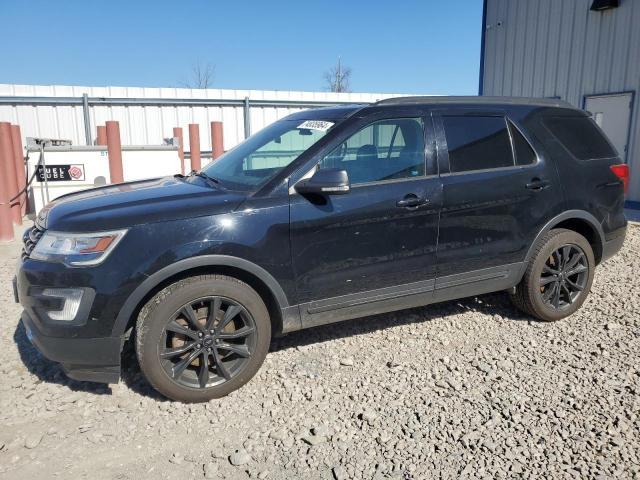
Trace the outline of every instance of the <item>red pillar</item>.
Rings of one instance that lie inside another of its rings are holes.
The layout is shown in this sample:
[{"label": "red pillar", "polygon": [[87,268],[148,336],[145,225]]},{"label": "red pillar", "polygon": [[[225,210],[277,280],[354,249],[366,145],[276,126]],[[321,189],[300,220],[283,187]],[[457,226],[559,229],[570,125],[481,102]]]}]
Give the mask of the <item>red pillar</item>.
[{"label": "red pillar", "polygon": [[199,124],[189,124],[190,153],[191,159],[191,169],[199,171],[201,168],[200,139],[199,134]]},{"label": "red pillar", "polygon": [[[21,131],[19,125],[12,125],[11,128],[12,143],[14,156],[14,160],[18,187],[18,191],[23,190],[26,186],[26,168],[24,160],[23,148],[21,138]],[[20,204],[20,210],[22,217],[26,214],[28,198],[27,194],[25,191],[17,200]]]},{"label": "red pillar", "polygon": [[13,240],[14,234],[11,209],[9,201],[11,197],[9,183],[9,178],[7,173],[8,169],[7,163],[13,164],[13,160],[11,142],[10,136],[7,137],[4,128],[0,128],[0,241],[8,241]]},{"label": "red pillar", "polygon": [[123,174],[122,155],[120,133],[118,121],[107,121],[106,123],[107,145],[109,162],[110,176],[110,183],[120,183],[124,182]]},{"label": "red pillar", "polygon": [[7,122],[0,122],[0,134],[2,137],[2,145],[4,161],[4,165],[2,173],[7,179],[6,183],[7,185],[10,203],[12,222],[18,225],[22,225],[22,216],[20,203],[16,198],[18,191],[18,184],[12,140],[11,125]]},{"label": "red pillar", "polygon": [[107,136],[106,127],[104,126],[97,126],[97,135],[96,144],[99,145],[107,145]]},{"label": "red pillar", "polygon": [[223,126],[222,122],[217,121],[213,121],[211,124],[211,132],[212,152],[212,156],[213,160],[219,157],[224,153],[223,142]]},{"label": "red pillar", "polygon": [[184,146],[183,131],[181,127],[173,127],[173,137],[179,139],[179,148],[178,153],[180,160],[181,172],[184,176],[185,172],[184,165]]}]

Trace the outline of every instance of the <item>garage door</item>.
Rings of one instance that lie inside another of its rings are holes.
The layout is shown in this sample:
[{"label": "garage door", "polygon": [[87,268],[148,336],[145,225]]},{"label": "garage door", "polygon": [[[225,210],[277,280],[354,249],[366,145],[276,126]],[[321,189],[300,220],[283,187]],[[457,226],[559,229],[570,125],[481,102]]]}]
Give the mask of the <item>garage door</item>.
[{"label": "garage door", "polygon": [[632,93],[625,93],[590,96],[585,97],[585,109],[593,114],[595,121],[603,130],[615,147],[623,160],[627,162],[627,153],[629,138],[629,127],[631,119],[632,105]]}]

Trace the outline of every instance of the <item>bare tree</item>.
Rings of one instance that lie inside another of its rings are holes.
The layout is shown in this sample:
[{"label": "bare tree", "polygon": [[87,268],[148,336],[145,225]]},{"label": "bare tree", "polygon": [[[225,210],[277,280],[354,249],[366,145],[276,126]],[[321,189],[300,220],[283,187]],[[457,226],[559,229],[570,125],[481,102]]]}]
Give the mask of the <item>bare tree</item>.
[{"label": "bare tree", "polygon": [[349,92],[350,90],[351,68],[342,65],[340,56],[338,58],[336,65],[326,72],[323,77],[326,83],[326,88],[332,92]]},{"label": "bare tree", "polygon": [[190,78],[181,84],[188,88],[206,89],[212,86],[215,72],[215,65],[208,62],[204,63],[198,60],[197,62],[192,65]]}]

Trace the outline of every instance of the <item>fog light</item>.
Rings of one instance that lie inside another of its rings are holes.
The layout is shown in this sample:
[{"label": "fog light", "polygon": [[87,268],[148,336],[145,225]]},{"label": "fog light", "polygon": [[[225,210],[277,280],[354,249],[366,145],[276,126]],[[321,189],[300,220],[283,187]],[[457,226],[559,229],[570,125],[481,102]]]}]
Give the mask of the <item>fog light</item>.
[{"label": "fog light", "polygon": [[48,315],[52,320],[67,321],[73,321],[77,315],[84,292],[82,289],[62,288],[48,288],[43,290],[42,295],[45,296],[59,298],[64,301],[62,308],[58,310],[48,311]]}]

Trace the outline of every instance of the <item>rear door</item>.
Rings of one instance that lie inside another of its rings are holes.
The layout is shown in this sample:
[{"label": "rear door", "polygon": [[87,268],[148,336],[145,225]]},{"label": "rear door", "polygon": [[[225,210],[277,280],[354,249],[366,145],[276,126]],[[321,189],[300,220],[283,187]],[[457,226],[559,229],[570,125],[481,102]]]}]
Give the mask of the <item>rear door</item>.
[{"label": "rear door", "polygon": [[536,154],[526,134],[501,111],[479,112],[462,110],[442,111],[436,118],[439,157],[441,161],[441,176],[443,184],[443,206],[441,214],[438,250],[438,277],[435,290],[448,290],[450,299],[468,292],[472,294],[504,288],[517,276],[529,246],[542,227],[554,212],[560,209],[562,198],[554,166],[541,155]]}]

